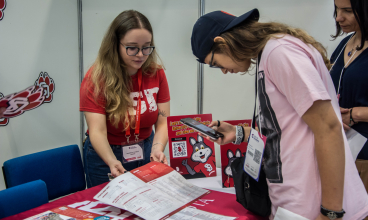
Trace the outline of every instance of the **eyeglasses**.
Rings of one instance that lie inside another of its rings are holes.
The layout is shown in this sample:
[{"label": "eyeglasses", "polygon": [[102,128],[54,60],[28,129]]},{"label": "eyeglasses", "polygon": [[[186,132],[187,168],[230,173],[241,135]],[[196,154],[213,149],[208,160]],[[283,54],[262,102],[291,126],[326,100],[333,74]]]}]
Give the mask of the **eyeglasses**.
[{"label": "eyeglasses", "polygon": [[223,67],[216,66],[212,65],[213,62],[214,52],[213,50],[212,53],[211,59],[209,65],[210,68],[218,68],[222,69]]},{"label": "eyeglasses", "polygon": [[140,52],[138,51],[142,51],[142,54],[146,56],[150,55],[153,51],[156,48],[153,46],[151,46],[139,48],[134,46],[126,46],[121,43],[119,44],[123,45],[126,49],[126,52],[128,56],[135,56]]}]

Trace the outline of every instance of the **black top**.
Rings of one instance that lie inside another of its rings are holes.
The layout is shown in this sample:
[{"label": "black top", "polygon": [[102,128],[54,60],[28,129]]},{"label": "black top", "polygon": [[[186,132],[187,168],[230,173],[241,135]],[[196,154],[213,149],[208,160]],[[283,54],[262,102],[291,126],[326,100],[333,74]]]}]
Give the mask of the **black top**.
[{"label": "black top", "polygon": [[[368,50],[366,49],[357,57],[353,60],[343,72],[340,85],[340,94],[339,103],[342,108],[363,107],[368,107]],[[330,59],[331,63],[335,63],[330,73],[335,87],[336,93],[338,89],[339,80],[341,72],[344,67],[344,50],[340,55],[337,60],[337,57],[342,49],[343,51],[345,45],[351,36],[349,35],[343,39],[333,53]],[[368,138],[368,122],[360,122],[352,126],[352,128],[364,136]],[[359,154],[357,159],[363,159],[368,160],[368,140]]]}]

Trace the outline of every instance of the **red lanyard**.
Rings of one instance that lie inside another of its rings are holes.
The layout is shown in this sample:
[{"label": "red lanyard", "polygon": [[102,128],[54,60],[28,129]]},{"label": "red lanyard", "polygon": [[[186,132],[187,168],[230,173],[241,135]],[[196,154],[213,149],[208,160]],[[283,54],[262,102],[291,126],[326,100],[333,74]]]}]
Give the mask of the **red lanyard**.
[{"label": "red lanyard", "polygon": [[[140,68],[137,73],[138,79],[138,100],[136,110],[136,119],[135,136],[135,141],[138,142],[139,138],[140,121],[141,117],[141,95],[142,77],[142,71]],[[129,139],[131,135],[130,129],[130,125],[126,130],[126,133],[127,143],[129,143]],[[128,111],[128,121],[130,117],[129,114],[129,109]],[[142,95],[143,97],[143,93],[142,91]]]}]

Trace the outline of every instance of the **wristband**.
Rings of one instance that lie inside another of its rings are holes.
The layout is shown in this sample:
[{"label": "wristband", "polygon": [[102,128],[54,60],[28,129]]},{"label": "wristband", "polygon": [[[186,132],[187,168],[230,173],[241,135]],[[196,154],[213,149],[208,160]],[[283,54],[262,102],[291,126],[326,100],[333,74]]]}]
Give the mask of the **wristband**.
[{"label": "wristband", "polygon": [[322,215],[326,216],[331,220],[338,218],[342,218],[344,216],[345,212],[343,209],[340,211],[334,211],[324,208],[321,204],[320,209],[321,207],[320,211]]},{"label": "wristband", "polygon": [[243,135],[243,137],[241,141],[242,142],[244,142],[245,137],[245,133],[244,128],[245,127],[241,126]]},{"label": "wristband", "polygon": [[231,142],[236,145],[240,145],[244,140],[244,128],[241,126],[236,126],[236,138],[234,142]]},{"label": "wristband", "polygon": [[349,127],[350,127],[354,124],[350,123],[353,122],[355,124],[357,123],[353,120],[352,113],[353,108],[351,108],[350,111],[350,118]]}]

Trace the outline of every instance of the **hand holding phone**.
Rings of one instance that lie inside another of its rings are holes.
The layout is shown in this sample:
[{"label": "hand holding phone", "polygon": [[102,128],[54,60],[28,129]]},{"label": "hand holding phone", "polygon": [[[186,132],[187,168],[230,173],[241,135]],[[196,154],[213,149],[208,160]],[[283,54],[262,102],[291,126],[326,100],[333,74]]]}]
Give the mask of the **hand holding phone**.
[{"label": "hand holding phone", "polygon": [[213,129],[206,126],[195,120],[191,118],[184,118],[180,120],[182,123],[188,126],[209,137],[214,140],[216,140],[221,137],[221,138],[225,136],[222,133],[218,132]]}]

